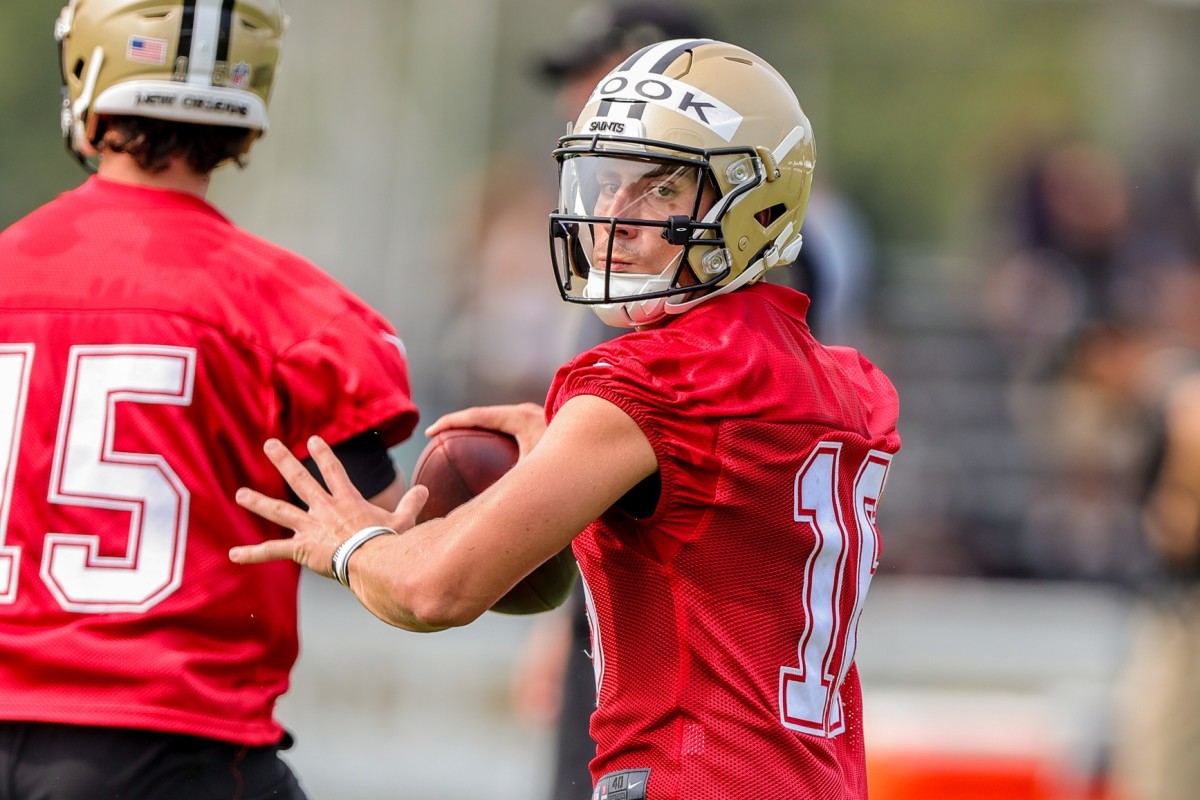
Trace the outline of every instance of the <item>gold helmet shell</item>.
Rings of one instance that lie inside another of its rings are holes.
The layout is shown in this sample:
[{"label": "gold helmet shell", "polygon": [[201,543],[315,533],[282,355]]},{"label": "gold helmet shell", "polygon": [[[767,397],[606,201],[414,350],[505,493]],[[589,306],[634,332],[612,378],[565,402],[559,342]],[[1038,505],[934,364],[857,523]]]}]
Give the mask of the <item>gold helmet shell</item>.
[{"label": "gold helmet shell", "polygon": [[[691,279],[681,282],[679,273],[669,287],[641,295],[669,298],[654,315],[679,313],[705,299],[759,280],[767,269],[794,261],[801,245],[800,229],[808,202],[815,160],[813,129],[788,82],[766,60],[738,46],[709,39],[683,39],[655,43],[630,56],[600,81],[568,134],[553,153],[560,164],[560,203],[551,223],[560,292],[567,301],[610,306],[622,299],[606,291],[601,299],[576,290],[592,268],[587,249],[571,237],[586,236],[587,226],[618,223],[592,216],[578,186],[566,186],[576,172],[566,168],[573,159],[621,157],[696,165],[716,194],[715,204],[699,218],[671,219],[662,236],[686,247],[679,267],[691,270]],[[635,320],[646,319],[644,307]]]},{"label": "gold helmet shell", "polygon": [[81,155],[94,152],[99,114],[120,114],[191,123],[245,128],[252,133],[247,136],[246,149],[269,125],[266,111],[277,70],[286,18],[279,0],[73,0],[61,10],[54,32],[59,43],[64,84],[62,128],[72,150]]}]

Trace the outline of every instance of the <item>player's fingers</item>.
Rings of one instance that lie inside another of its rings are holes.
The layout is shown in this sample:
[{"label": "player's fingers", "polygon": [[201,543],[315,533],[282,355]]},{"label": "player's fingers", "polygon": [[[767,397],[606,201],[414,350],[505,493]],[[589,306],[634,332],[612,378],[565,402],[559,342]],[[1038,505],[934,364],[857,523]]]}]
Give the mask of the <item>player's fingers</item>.
[{"label": "player's fingers", "polygon": [[249,488],[242,487],[235,493],[235,501],[245,509],[263,518],[287,528],[295,530],[302,526],[309,518],[305,512],[296,506],[281,500],[269,497]]},{"label": "player's fingers", "polygon": [[228,555],[232,562],[242,564],[253,564],[281,560],[293,560],[297,548],[293,539],[276,539],[253,545],[235,547],[230,549]]},{"label": "player's fingers", "polygon": [[426,428],[425,435],[431,437],[444,430],[455,428],[468,428],[472,427],[492,429],[517,436],[532,425],[544,425],[544,414],[541,407],[531,403],[509,405],[479,406],[460,410],[443,415]]},{"label": "player's fingers", "polygon": [[391,527],[399,533],[409,529],[415,525],[417,517],[427,501],[429,496],[429,490],[425,485],[417,484],[406,491],[399,502],[395,510]]},{"label": "player's fingers", "polygon": [[486,427],[479,420],[486,416],[485,411],[487,407],[473,407],[448,413],[440,417],[428,426],[424,432],[427,437],[431,437],[445,430],[457,428]]},{"label": "player's fingers", "polygon": [[299,460],[278,439],[269,439],[264,445],[264,451],[281,475],[299,498],[310,507],[329,495]]},{"label": "player's fingers", "polygon": [[308,445],[310,454],[314,459],[331,494],[337,497],[352,496],[357,495],[361,496],[349,478],[344,466],[334,453],[331,447],[320,437],[315,435],[309,438]]}]

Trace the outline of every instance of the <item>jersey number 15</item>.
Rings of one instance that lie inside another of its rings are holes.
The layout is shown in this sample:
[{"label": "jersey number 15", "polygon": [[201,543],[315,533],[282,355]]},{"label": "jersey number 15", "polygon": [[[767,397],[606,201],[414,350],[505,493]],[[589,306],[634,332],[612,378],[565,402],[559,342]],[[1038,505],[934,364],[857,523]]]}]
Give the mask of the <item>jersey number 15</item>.
[{"label": "jersey number 15", "polygon": [[[139,345],[74,346],[70,350],[55,445],[48,499],[49,503],[126,512],[130,517],[125,553],[116,556],[100,554],[100,537],[93,533],[46,532],[40,566],[40,578],[63,609],[80,613],[145,612],[178,589],[182,578],[190,493],[162,455],[120,452],[113,447],[116,404],[121,403],[191,405],[197,353],[191,348]],[[17,599],[21,547],[7,544],[14,481],[35,353],[34,344],[0,344],[0,604],[12,604]]]}]

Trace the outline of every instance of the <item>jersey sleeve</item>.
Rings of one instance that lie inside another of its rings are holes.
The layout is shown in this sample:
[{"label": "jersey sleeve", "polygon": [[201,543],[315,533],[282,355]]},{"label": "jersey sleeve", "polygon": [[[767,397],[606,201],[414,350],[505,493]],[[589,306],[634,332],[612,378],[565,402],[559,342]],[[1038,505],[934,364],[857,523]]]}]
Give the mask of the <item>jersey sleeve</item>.
[{"label": "jersey sleeve", "polygon": [[720,469],[714,447],[718,423],[695,406],[691,397],[673,380],[672,358],[647,360],[641,353],[637,358],[606,352],[592,359],[579,360],[560,371],[551,392],[549,408],[552,414],[571,398],[580,395],[593,395],[613,403],[632,418],[649,440],[658,461],[661,484],[659,503],[653,515],[637,526],[656,540],[645,542],[658,558],[665,559],[680,545],[695,536],[695,509],[711,506]]},{"label": "jersey sleeve", "polygon": [[307,439],[316,433],[332,445],[368,430],[378,430],[386,446],[390,447],[408,439],[418,420],[417,408],[412,399],[407,364],[402,343],[388,323],[376,314],[352,309],[341,314],[314,335],[295,344],[282,353],[274,368],[274,381],[282,409],[281,435],[285,444],[300,456],[307,455]]}]

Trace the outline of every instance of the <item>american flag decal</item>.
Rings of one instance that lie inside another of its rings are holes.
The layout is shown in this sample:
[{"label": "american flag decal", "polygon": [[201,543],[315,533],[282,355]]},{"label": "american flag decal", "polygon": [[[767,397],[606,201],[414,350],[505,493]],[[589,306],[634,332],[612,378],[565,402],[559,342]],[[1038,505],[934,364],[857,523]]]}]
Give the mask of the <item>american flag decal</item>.
[{"label": "american flag decal", "polygon": [[126,54],[126,59],[130,61],[161,65],[165,63],[168,41],[161,39],[134,35],[129,38]]}]

